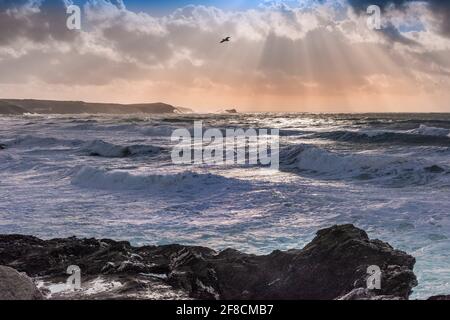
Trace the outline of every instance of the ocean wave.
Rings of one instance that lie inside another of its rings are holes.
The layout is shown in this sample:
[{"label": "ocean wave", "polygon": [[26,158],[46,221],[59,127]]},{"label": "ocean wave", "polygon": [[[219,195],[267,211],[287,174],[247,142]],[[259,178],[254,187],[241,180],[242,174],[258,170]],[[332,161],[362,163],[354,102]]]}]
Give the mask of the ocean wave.
[{"label": "ocean wave", "polygon": [[133,132],[137,130],[138,126],[134,123],[114,124],[95,123],[85,122],[87,123],[82,123],[68,126],[63,128],[65,130],[71,130],[78,131],[78,130],[82,131],[86,130],[106,132],[109,131],[118,131]]},{"label": "ocean wave", "polygon": [[431,136],[442,137],[450,138],[450,129],[444,128],[434,127],[430,127],[422,124],[416,129],[410,130],[409,133],[419,135]]},{"label": "ocean wave", "polygon": [[4,145],[8,147],[20,146],[25,147],[40,147],[42,148],[60,146],[70,146],[70,147],[79,145],[83,143],[83,140],[68,139],[64,139],[51,137],[47,137],[28,135],[24,135],[26,136],[21,136],[9,141],[5,142]]},{"label": "ocean wave", "polygon": [[70,123],[85,124],[95,124],[99,122],[97,120],[89,119],[76,119],[68,118],[68,122]]},{"label": "ocean wave", "polygon": [[124,171],[112,170],[83,166],[75,172],[71,180],[71,184],[81,187],[106,190],[152,190],[159,189],[165,192],[172,188],[189,192],[194,193],[200,189],[205,188],[209,189],[213,185],[224,187],[230,179],[218,175],[210,174],[201,174],[189,171],[171,174],[137,174]]},{"label": "ocean wave", "polygon": [[142,129],[142,133],[147,136],[152,136],[169,137],[173,134],[174,130],[179,129],[179,127],[169,126],[165,125],[162,125],[158,126],[153,126],[149,128]]},{"label": "ocean wave", "polygon": [[364,152],[358,153],[340,153],[331,151],[310,145],[296,145],[283,150],[280,155],[280,166],[281,170],[310,174],[324,178],[331,179],[352,179],[368,181],[369,180],[382,182],[394,186],[421,185],[428,183],[440,176],[449,172],[445,166],[439,164],[429,163],[419,160],[410,159],[400,156]]},{"label": "ocean wave", "polygon": [[124,146],[108,143],[102,140],[94,140],[94,141],[87,143],[80,148],[80,152],[87,155],[92,156],[118,158],[123,157],[138,156],[145,155],[150,156],[154,156],[159,154],[164,150],[161,148],[156,146],[148,145],[136,145]]},{"label": "ocean wave", "polygon": [[404,132],[380,131],[345,131],[345,130],[329,132],[323,132],[312,134],[309,138],[316,138],[327,139],[337,141],[359,143],[393,143],[408,144],[427,145],[450,146],[450,137],[448,134],[450,131],[446,129],[428,127],[424,127]]}]

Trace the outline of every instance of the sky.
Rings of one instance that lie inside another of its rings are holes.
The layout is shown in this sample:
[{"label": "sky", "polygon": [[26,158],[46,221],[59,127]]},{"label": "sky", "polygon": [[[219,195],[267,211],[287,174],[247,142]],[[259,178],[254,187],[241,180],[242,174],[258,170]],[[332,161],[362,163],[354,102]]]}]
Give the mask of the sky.
[{"label": "sky", "polygon": [[[116,0],[0,0],[0,98],[24,98],[129,103],[164,102],[201,111],[215,111],[233,107],[241,111],[333,112],[450,112],[450,1],[426,0],[291,0],[287,1],[239,0],[184,0],[162,1]],[[70,3],[81,7],[81,30],[68,30],[66,8]],[[381,8],[381,28],[377,31],[367,25],[367,6],[375,4]],[[231,42],[220,44],[220,39],[231,36]]]},{"label": "sky", "polygon": [[258,0],[249,0],[245,1],[239,0],[230,0],[226,1],[222,0],[188,0],[156,1],[129,0],[125,1],[126,5],[130,10],[134,10],[136,11],[140,10],[150,13],[148,14],[159,13],[157,14],[166,13],[170,13],[178,8],[190,5],[196,5],[213,6],[219,8],[230,10],[238,10],[258,7],[258,5],[262,2]]}]

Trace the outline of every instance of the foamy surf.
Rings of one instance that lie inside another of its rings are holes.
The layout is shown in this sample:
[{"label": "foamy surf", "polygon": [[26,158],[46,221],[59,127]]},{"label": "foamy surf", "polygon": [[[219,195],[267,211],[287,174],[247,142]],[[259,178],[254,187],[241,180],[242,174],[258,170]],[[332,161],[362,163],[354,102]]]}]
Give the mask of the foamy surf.
[{"label": "foamy surf", "polygon": [[[15,116],[0,119],[0,233],[32,234],[44,238],[77,236],[128,240],[137,245],[178,243],[209,246],[218,250],[229,247],[251,253],[265,254],[277,249],[300,248],[311,240],[317,230],[336,224],[352,223],[368,231],[371,237],[381,238],[398,248],[411,253],[418,259],[415,272],[421,280],[413,298],[450,292],[450,275],[442,271],[450,265],[450,258],[444,254],[450,247],[450,201],[448,194],[450,187],[450,147],[445,130],[450,128],[450,117],[442,115],[348,115],[261,114],[212,115],[134,116],[77,115]],[[281,128],[281,172],[258,166],[239,165],[223,166],[194,166],[172,164],[170,154],[173,146],[170,137],[174,129],[185,128],[191,131],[195,120],[202,120],[205,128],[216,128],[223,132],[228,128]]]},{"label": "foamy surf", "polygon": [[410,159],[406,157],[385,154],[381,154],[373,152],[346,153],[331,151],[311,145],[303,145],[289,147],[281,153],[281,168],[285,170],[294,170],[311,174],[324,178],[337,179],[354,179],[367,181],[374,180],[395,186],[408,186],[425,184],[435,179],[440,175],[450,172],[444,165],[438,165],[434,163],[428,163],[419,159]]},{"label": "foamy surf", "polygon": [[356,131],[342,130],[327,132],[312,133],[309,138],[317,138],[354,143],[370,143],[391,144],[395,143],[409,145],[425,145],[450,146],[450,141],[449,130],[441,128],[431,128],[422,126],[418,129],[414,129],[409,131],[396,131],[374,130],[368,131],[362,130]]},{"label": "foamy surf", "polygon": [[126,146],[118,145],[106,142],[102,140],[94,140],[83,145],[80,149],[80,153],[91,156],[105,157],[116,158],[134,156],[155,156],[161,153],[163,150],[162,148],[150,145],[134,145]]},{"label": "foamy surf", "polygon": [[83,143],[83,140],[73,139],[66,139],[51,137],[40,136],[30,135],[24,135],[26,136],[21,136],[8,141],[4,144],[8,147],[36,148],[40,148],[59,147],[57,146],[66,147],[71,147],[79,145]]},{"label": "foamy surf", "polygon": [[210,188],[214,186],[222,186],[228,183],[227,178],[212,174],[201,174],[189,171],[177,173],[160,174],[140,173],[131,173],[126,171],[116,170],[109,170],[101,168],[95,168],[87,166],[83,166],[74,174],[71,180],[72,184],[80,187],[107,190],[138,190],[150,192],[155,189],[161,191],[175,189],[187,192],[192,192],[199,191],[206,188]]},{"label": "foamy surf", "polygon": [[412,134],[421,135],[433,136],[444,137],[450,137],[450,129],[444,128],[435,127],[431,127],[421,124],[419,128],[408,131]]}]

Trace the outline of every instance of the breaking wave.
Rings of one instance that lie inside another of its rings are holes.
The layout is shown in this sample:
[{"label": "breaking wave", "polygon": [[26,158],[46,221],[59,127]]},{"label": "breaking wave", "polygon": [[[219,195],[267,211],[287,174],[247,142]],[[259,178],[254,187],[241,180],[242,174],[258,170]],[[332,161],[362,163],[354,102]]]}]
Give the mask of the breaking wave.
[{"label": "breaking wave", "polygon": [[116,158],[138,156],[155,156],[161,154],[164,150],[163,148],[151,145],[135,145],[125,146],[109,143],[102,140],[95,140],[88,142],[81,140],[62,139],[51,137],[42,137],[29,135],[25,135],[0,144],[0,148],[21,147],[29,149],[56,148],[60,147],[73,148],[81,154],[91,156]]},{"label": "breaking wave", "polygon": [[140,156],[142,155],[153,156],[160,154],[163,150],[162,148],[156,146],[146,145],[138,145],[124,146],[108,143],[102,140],[95,140],[88,143],[81,147],[80,152],[87,155],[92,156],[117,158],[121,157]]},{"label": "breaking wave", "polygon": [[195,192],[203,188],[209,188],[213,185],[224,187],[231,179],[217,175],[211,174],[201,174],[188,171],[171,174],[139,174],[116,170],[109,170],[101,168],[96,168],[84,166],[77,170],[71,180],[71,184],[81,187],[106,190],[151,190],[160,189],[163,191],[172,188],[179,190],[184,190],[188,192]]},{"label": "breaking wave", "polygon": [[286,171],[291,171],[309,174],[328,179],[341,179],[374,180],[394,186],[421,185],[426,184],[444,174],[450,173],[444,166],[437,164],[432,164],[404,157],[383,154],[383,155],[366,152],[356,153],[340,153],[324,149],[310,145],[297,145],[283,150],[280,155],[280,169]]},{"label": "breaking wave", "polygon": [[433,136],[450,138],[450,129],[444,128],[435,127],[431,127],[421,124],[419,128],[408,131],[412,134],[420,135]]},{"label": "breaking wave", "polygon": [[157,136],[166,137],[170,137],[175,129],[177,129],[177,127],[165,125],[160,125],[162,126],[154,126],[146,128],[142,130],[144,135],[151,136]]},{"label": "breaking wave", "polygon": [[5,142],[5,145],[9,147],[17,146],[28,147],[40,147],[42,148],[60,146],[68,146],[66,147],[76,146],[82,144],[83,140],[63,139],[51,137],[44,137],[29,135],[24,135],[26,136],[21,136],[12,140]]},{"label": "breaking wave", "polygon": [[408,144],[427,145],[450,146],[450,135],[449,137],[450,130],[442,128],[427,127],[422,125],[419,128],[403,132],[379,131],[345,131],[345,130],[329,132],[324,132],[316,133],[310,136],[312,138],[320,138],[338,141],[360,143],[393,143]]}]

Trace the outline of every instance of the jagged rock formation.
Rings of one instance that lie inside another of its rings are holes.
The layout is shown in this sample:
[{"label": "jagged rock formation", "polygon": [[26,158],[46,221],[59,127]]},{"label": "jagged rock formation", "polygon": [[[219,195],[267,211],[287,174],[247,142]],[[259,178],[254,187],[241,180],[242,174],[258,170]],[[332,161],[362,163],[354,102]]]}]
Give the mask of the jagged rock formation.
[{"label": "jagged rock formation", "polygon": [[[163,297],[168,297],[166,290],[177,290],[176,297],[186,297],[206,299],[400,299],[408,298],[417,282],[412,270],[416,260],[406,253],[394,249],[387,243],[377,240],[370,240],[364,231],[351,225],[343,225],[320,230],[314,240],[301,250],[278,251],[262,256],[246,254],[232,249],[225,250],[219,253],[209,248],[176,245],[133,247],[128,243],[105,240],[68,238],[44,241],[30,236],[8,235],[0,236],[0,264],[7,265],[34,277],[39,277],[49,283],[65,283],[65,271],[70,264],[81,267],[84,283],[98,282],[115,284],[108,294],[104,292],[90,298],[146,298],[145,293],[157,287],[164,289]],[[371,265],[378,265],[382,270],[381,290],[366,291],[367,267]],[[78,293],[74,298],[84,298]]]}]

